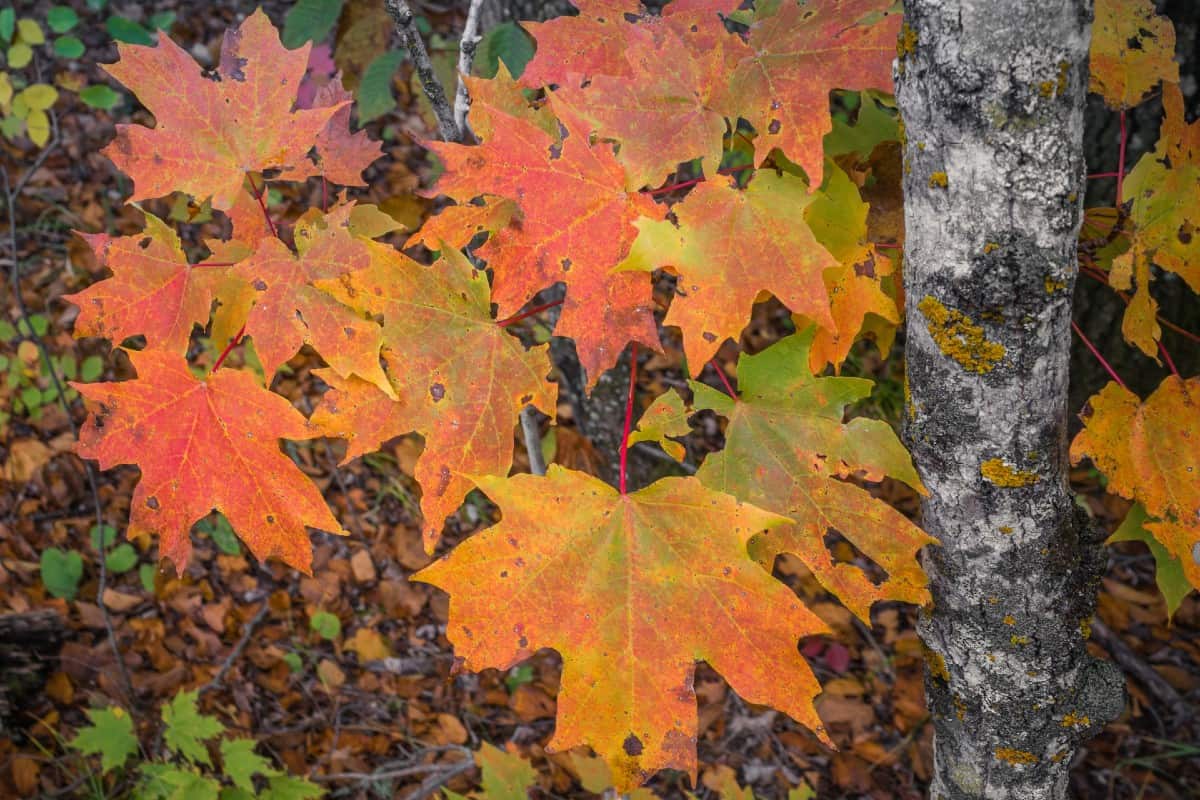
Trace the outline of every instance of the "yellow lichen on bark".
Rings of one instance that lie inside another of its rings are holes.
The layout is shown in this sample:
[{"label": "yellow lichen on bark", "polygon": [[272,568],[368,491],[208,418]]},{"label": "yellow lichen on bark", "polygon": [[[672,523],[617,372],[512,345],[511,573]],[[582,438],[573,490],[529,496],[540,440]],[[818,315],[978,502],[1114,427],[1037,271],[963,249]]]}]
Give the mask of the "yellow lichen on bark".
[{"label": "yellow lichen on bark", "polygon": [[1030,752],[1009,748],[1000,747],[995,749],[994,754],[997,759],[1005,762],[1011,765],[1032,765],[1039,761],[1038,757]]},{"label": "yellow lichen on bark", "polygon": [[1002,344],[987,339],[982,328],[961,312],[948,308],[931,296],[925,296],[917,306],[927,319],[927,329],[943,354],[951,358],[967,371],[982,374],[989,373],[1007,352]]},{"label": "yellow lichen on bark", "polygon": [[1035,472],[1017,469],[1007,464],[1003,459],[993,458],[982,463],[980,469],[982,476],[990,482],[998,486],[1006,488],[1015,488],[1027,486],[1037,482],[1039,478]]}]

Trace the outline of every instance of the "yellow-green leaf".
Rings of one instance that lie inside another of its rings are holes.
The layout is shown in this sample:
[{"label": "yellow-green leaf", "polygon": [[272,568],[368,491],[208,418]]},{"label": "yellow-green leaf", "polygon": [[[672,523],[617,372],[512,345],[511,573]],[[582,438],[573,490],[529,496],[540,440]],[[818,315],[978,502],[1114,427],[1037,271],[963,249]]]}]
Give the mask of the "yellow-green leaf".
[{"label": "yellow-green leaf", "polygon": [[20,92],[18,98],[31,110],[38,110],[45,111],[52,107],[58,96],[58,90],[49,84],[39,83],[30,86]]}]

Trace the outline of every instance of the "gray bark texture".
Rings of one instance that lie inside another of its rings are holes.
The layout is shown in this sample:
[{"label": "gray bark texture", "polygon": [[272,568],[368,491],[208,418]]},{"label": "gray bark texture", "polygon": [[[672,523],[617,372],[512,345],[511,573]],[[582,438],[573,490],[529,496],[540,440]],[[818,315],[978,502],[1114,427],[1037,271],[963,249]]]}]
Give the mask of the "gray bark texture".
[{"label": "gray bark texture", "polygon": [[896,71],[898,101],[905,127],[905,279],[907,320],[908,444],[930,494],[923,504],[923,526],[942,543],[925,553],[934,604],[923,612],[919,630],[928,649],[927,694],[935,727],[933,800],[977,799],[1032,800],[1067,797],[1069,768],[1078,747],[1119,714],[1123,706],[1123,679],[1112,663],[1093,660],[1086,651],[1098,580],[1105,563],[1098,533],[1076,506],[1067,484],[1066,430],[1071,308],[1084,180],[1082,137],[1092,9],[1090,0],[907,0]]}]

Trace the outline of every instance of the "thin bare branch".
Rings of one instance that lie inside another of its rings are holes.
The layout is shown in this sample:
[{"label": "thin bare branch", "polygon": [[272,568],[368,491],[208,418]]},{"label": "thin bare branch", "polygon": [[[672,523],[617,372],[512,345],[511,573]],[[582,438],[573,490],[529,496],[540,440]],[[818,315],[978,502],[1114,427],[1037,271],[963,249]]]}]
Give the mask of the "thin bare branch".
[{"label": "thin bare branch", "polygon": [[420,82],[432,106],[438,121],[439,132],[443,140],[451,142],[461,141],[460,129],[455,122],[455,116],[445,92],[434,71],[427,49],[416,27],[414,15],[406,0],[385,0],[385,7],[394,21],[402,41],[413,59]]},{"label": "thin bare branch", "polygon": [[520,413],[520,420],[531,473],[543,477],[546,473],[546,463],[541,447],[540,424],[536,409],[532,406],[525,406]]},{"label": "thin bare branch", "polygon": [[455,122],[461,138],[465,138],[469,129],[467,119],[471,104],[471,98],[464,79],[471,74],[476,48],[482,37],[479,33],[480,15],[483,0],[471,0],[467,18],[461,37],[458,67],[458,80],[453,112]]}]

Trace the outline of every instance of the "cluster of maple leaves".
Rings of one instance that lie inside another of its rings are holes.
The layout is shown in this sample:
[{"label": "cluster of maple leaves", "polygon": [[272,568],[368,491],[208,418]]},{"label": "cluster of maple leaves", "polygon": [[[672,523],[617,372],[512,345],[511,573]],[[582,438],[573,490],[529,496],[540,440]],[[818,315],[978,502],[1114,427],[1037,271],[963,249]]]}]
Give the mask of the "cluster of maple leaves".
[{"label": "cluster of maple leaves", "polygon": [[[1200,588],[1200,377],[1183,378],[1162,343],[1157,304],[1149,291],[1155,268],[1176,273],[1193,292],[1200,293],[1200,242],[1197,213],[1200,203],[1200,122],[1187,123],[1175,54],[1175,33],[1170,20],[1156,14],[1151,0],[1102,0],[1096,4],[1091,53],[1091,89],[1121,115],[1122,138],[1117,172],[1116,208],[1090,208],[1081,249],[1081,270],[1092,270],[1118,291],[1132,290],[1122,324],[1123,337],[1149,357],[1164,363],[1170,373],[1144,402],[1117,378],[1090,399],[1084,411],[1085,428],[1072,443],[1071,458],[1075,463],[1087,458],[1108,478],[1107,490],[1136,502],[1130,513],[1134,535],[1150,544],[1157,561],[1159,582],[1172,615],[1189,587]],[[1125,176],[1125,113],[1159,93],[1165,113],[1157,144]],[[1130,536],[1128,524],[1113,539]]]},{"label": "cluster of maple leaves", "polygon": [[[216,508],[257,556],[311,569],[307,527],[345,534],[316,489],[280,450],[278,439],[345,438],[349,460],[414,430],[426,442],[417,466],[426,548],[432,553],[446,520],[476,486],[499,506],[503,518],[415,576],[451,594],[448,636],[469,669],[509,668],[541,648],[557,649],[564,663],[553,749],[589,745],[611,766],[615,787],[626,792],[662,767],[696,772],[694,662],[705,659],[747,700],[779,708],[826,738],[812,701],[821,688],[796,646],[799,639],[828,629],[769,569],[778,553],[793,553],[864,621],[876,599],[929,600],[916,552],[933,541],[902,515],[844,478],[896,479],[925,492],[907,453],[888,424],[860,417],[845,423],[845,407],[871,393],[869,380],[813,375],[840,364],[858,336],[870,331],[885,350],[898,319],[893,265],[880,248],[899,246],[895,216],[873,217],[863,194],[876,178],[870,156],[889,136],[838,139],[828,106],[831,89],[888,91],[901,15],[890,0],[763,2],[747,12],[738,0],[675,0],[654,16],[630,0],[576,0],[581,15],[530,26],[539,50],[520,78],[468,79],[475,144],[429,143],[446,167],[430,193],[456,200],[408,239],[440,255],[428,266],[375,239],[397,228],[378,208],[342,200],[296,221],[289,246],[264,211],[265,180],[323,179],[356,186],[380,147],[349,128],[350,98],[335,81],[307,109],[294,108],[309,49],[285,50],[261,11],[226,34],[215,81],[166,36],[156,47],[120,46],[120,60],[107,68],[155,115],[155,128],[124,124],[105,153],[134,180],[133,202],[179,191],[210,201],[232,221],[232,237],[208,242],[210,260],[189,264],[175,231],[148,213],[141,236],[86,238],[113,276],[74,296],[78,335],[146,338],[143,350],[129,350],[136,380],[78,386],[91,410],[78,450],[105,468],[130,462],[141,468],[127,532],[157,534],[161,553],[182,569],[190,557],[190,526]],[[672,391],[651,404],[631,440],[655,441],[678,457],[690,416],[706,408],[727,419],[726,446],[689,478],[666,478],[632,494],[567,468],[510,477],[517,415],[528,404],[552,414],[558,397],[546,346],[526,348],[505,326],[542,291],[560,282],[566,289],[554,335],[572,338],[590,385],[631,345],[658,349],[651,272],[675,273],[678,285],[664,323],[680,328],[691,374],[697,374],[727,339],[738,339],[756,301],[772,294],[794,313],[799,332],[737,363],[738,392],[691,382],[691,404]],[[1133,265],[1187,261],[1161,202],[1154,169],[1181,170],[1191,146],[1163,136],[1172,160],[1135,176]],[[248,371],[223,368],[224,355],[248,336],[268,378],[306,343],[329,365],[318,374],[330,387],[308,420]],[[1099,404],[1076,448],[1114,476],[1127,466],[1118,453],[1105,463],[1103,420],[1138,413],[1162,436],[1158,412],[1116,395]],[[1183,545],[1200,500],[1148,494],[1139,472],[1128,489]],[[838,530],[888,573],[878,585],[856,566],[833,562],[822,538]],[[196,326],[227,348],[208,370],[185,359]],[[860,117],[896,122],[882,95],[862,91]],[[1160,402],[1191,402],[1179,381]]]}]

